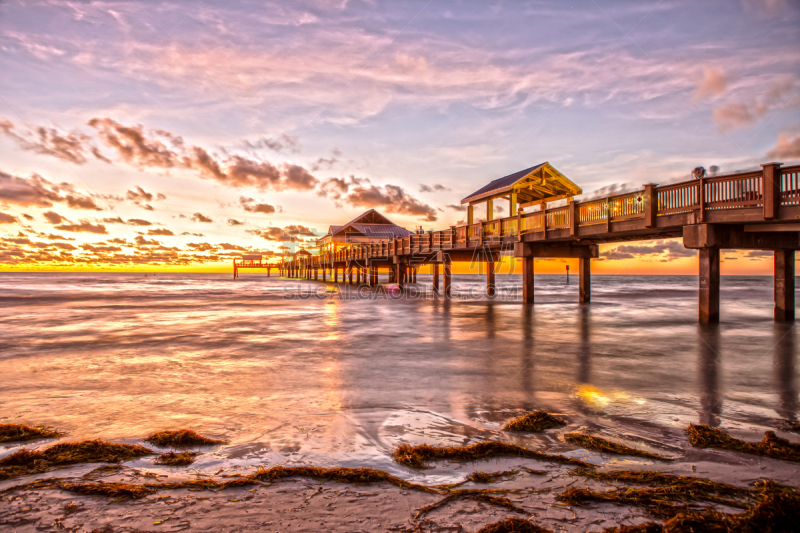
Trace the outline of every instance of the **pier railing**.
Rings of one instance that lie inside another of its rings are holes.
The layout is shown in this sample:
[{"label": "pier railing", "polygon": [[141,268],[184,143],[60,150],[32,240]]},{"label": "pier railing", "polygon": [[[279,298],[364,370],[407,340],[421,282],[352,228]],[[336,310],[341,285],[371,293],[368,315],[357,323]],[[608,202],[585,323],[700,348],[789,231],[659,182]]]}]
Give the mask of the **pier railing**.
[{"label": "pier railing", "polygon": [[643,190],[581,202],[573,201],[564,206],[504,218],[418,234],[399,239],[391,239],[377,243],[357,244],[335,251],[307,257],[298,262],[302,265],[314,268],[336,263],[418,253],[427,253],[500,241],[505,239],[518,240],[526,234],[568,229],[573,237],[579,227],[605,224],[610,232],[612,223],[645,218],[646,227],[653,227],[657,217],[696,212],[696,220],[702,222],[709,211],[751,208],[763,208],[766,219],[768,210],[782,206],[800,206],[800,165],[782,168],[774,165],[769,174],[764,170],[710,177],[662,186],[645,185]]}]

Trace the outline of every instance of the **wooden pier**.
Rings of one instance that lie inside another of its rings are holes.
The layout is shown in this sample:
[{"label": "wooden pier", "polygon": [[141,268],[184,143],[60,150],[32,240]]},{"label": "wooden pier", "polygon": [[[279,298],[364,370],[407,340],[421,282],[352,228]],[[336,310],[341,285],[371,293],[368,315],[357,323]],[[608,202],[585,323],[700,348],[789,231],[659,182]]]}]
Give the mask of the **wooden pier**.
[{"label": "wooden pier", "polygon": [[279,272],[281,269],[281,265],[276,263],[266,263],[262,262],[262,255],[245,255],[237,262],[236,258],[233,261],[233,276],[236,280],[239,276],[239,269],[266,269],[268,277],[271,275],[272,268]]},{"label": "wooden pier", "polygon": [[[793,321],[795,316],[795,252],[800,246],[800,166],[782,167],[781,163],[767,163],[758,171],[702,178],[669,185],[645,184],[640,191],[580,202],[571,199],[567,179],[566,192],[561,197],[569,200],[566,206],[547,209],[545,200],[552,201],[558,191],[547,187],[547,178],[556,178],[556,171],[546,163],[495,181],[463,200],[469,203],[467,225],[385,240],[379,243],[354,243],[343,249],[287,260],[280,264],[281,275],[316,280],[326,281],[329,272],[334,283],[343,281],[377,285],[379,269],[390,271],[390,279],[402,289],[423,265],[433,265],[433,288],[444,297],[450,297],[452,261],[486,262],[487,295],[495,294],[494,265],[504,252],[522,259],[522,302],[534,303],[534,258],[579,258],[579,301],[585,303],[591,300],[591,259],[599,257],[598,245],[628,241],[683,237],[684,247],[699,250],[699,321],[718,322],[720,305],[720,249],[768,250],[774,252],[775,321]],[[493,221],[493,200],[508,199],[512,216]],[[487,203],[487,221],[472,222],[473,206],[478,200]],[[524,214],[516,209],[538,204],[540,210]],[[537,190],[540,200],[519,199],[526,192],[535,195]]]}]

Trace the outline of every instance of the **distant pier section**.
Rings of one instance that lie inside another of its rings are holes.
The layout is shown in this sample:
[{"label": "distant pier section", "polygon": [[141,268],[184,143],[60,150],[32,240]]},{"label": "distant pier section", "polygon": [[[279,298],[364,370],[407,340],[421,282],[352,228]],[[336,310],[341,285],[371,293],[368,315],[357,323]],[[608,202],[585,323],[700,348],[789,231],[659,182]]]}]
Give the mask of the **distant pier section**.
[{"label": "distant pier section", "polygon": [[[495,264],[504,252],[522,260],[522,302],[534,303],[534,259],[539,258],[574,258],[579,260],[579,302],[588,303],[591,299],[591,259],[599,257],[599,244],[681,237],[686,248],[699,250],[699,322],[718,322],[720,305],[720,249],[765,250],[774,252],[774,320],[783,321],[795,320],[795,251],[800,249],[800,165],[785,167],[780,163],[763,164],[761,170],[709,177],[699,171],[693,180],[668,185],[646,184],[639,191],[579,202],[573,199],[583,190],[546,162],[490,182],[462,200],[467,206],[467,224],[423,233],[410,233],[372,209],[344,226],[333,226],[319,242],[319,254],[306,253],[284,258],[278,267],[282,276],[327,281],[338,283],[341,270],[342,282],[377,285],[379,270],[388,271],[390,282],[397,283],[401,290],[406,283],[413,283],[420,266],[432,265],[434,290],[444,297],[450,297],[452,261],[486,262],[487,296],[495,295]],[[510,217],[494,219],[494,201],[508,201]],[[475,222],[474,208],[485,203],[485,220]],[[567,205],[547,207],[560,199]]]}]

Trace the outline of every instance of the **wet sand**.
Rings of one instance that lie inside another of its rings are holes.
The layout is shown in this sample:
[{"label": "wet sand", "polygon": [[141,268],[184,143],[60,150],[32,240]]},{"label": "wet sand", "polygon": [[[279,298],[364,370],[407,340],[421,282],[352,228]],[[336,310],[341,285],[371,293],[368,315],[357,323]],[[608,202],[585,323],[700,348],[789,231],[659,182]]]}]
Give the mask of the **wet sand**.
[{"label": "wet sand", "polygon": [[[577,285],[566,286],[560,277],[537,277],[537,304],[523,307],[512,298],[516,278],[499,276],[501,298],[493,302],[469,297],[481,289],[482,279],[456,277],[457,299],[363,299],[326,284],[321,298],[286,298],[285,288],[317,287],[321,284],[254,277],[235,283],[218,276],[164,276],[155,278],[15,275],[0,277],[0,358],[5,378],[0,385],[0,423],[50,424],[67,433],[61,439],[0,445],[0,458],[23,449],[96,438],[139,445],[150,432],[187,427],[229,443],[204,449],[192,467],[172,468],[154,465],[152,456],[125,463],[127,468],[170,479],[246,474],[258,466],[293,465],[372,467],[426,486],[463,481],[472,471],[522,470],[516,477],[483,487],[506,491],[542,525],[557,531],[602,531],[603,527],[646,520],[644,510],[607,504],[566,508],[553,500],[565,487],[594,486],[607,490],[612,487],[569,475],[567,468],[532,460],[504,459],[467,463],[437,462],[428,470],[411,470],[392,461],[391,451],[401,444],[465,445],[486,440],[501,440],[548,453],[560,453],[607,468],[654,469],[748,486],[761,477],[798,487],[800,464],[689,445],[683,429],[690,423],[707,423],[753,443],[768,429],[796,443],[799,436],[782,431],[783,421],[797,418],[797,329],[771,322],[771,278],[723,278],[723,324],[706,328],[696,324],[696,279],[675,277],[597,277],[591,306],[577,305]],[[358,486],[300,480],[219,492],[161,491],[143,501],[111,502],[107,498],[79,496],[56,489],[7,491],[17,484],[54,476],[80,478],[98,465],[79,465],[41,475],[1,481],[0,523],[17,531],[56,529],[66,501],[85,506],[63,520],[88,532],[105,526],[153,531],[169,528],[240,530],[315,530],[348,531],[372,531],[423,524],[409,519],[417,510],[441,497],[385,485]],[[449,504],[425,517],[439,525],[471,531],[515,513],[467,500]],[[668,462],[600,454],[565,443],[562,434],[577,430],[675,458]],[[502,423],[531,409],[543,409],[566,418],[568,426],[542,433],[507,433]],[[524,473],[526,468],[548,470],[546,477]],[[306,501],[321,485],[325,490]]]}]

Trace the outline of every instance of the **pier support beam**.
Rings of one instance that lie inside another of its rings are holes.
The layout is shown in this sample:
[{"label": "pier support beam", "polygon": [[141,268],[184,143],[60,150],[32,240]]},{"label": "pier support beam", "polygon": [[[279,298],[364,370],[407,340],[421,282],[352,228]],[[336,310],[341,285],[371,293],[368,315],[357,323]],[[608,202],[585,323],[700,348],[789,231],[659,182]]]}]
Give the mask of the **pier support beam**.
[{"label": "pier support beam", "polygon": [[378,272],[377,267],[372,266],[374,267],[370,267],[370,286],[374,287],[378,285]]},{"label": "pier support beam", "polygon": [[322,281],[325,282],[327,281],[327,268],[323,267],[322,268]]},{"label": "pier support beam", "polygon": [[591,258],[579,258],[579,303],[589,303],[591,300]]},{"label": "pier support beam", "polygon": [[522,257],[522,303],[534,303],[534,257]]},{"label": "pier support beam", "polygon": [[348,268],[348,282],[351,286],[353,283],[353,271],[354,269],[352,265],[351,264]]},{"label": "pier support beam", "polygon": [[492,297],[496,296],[495,273],[495,265],[494,261],[490,260],[486,262],[486,275],[487,287],[486,292],[487,296]]},{"label": "pier support beam", "polygon": [[417,282],[417,277],[418,267],[417,269],[416,267],[412,269],[412,283],[416,284]]},{"label": "pier support beam", "polygon": [[398,280],[397,283],[399,289],[402,290],[406,281],[406,267],[403,263],[399,263],[395,265],[395,273],[396,271],[395,278]]},{"label": "pier support beam", "polygon": [[433,289],[434,293],[439,293],[440,289],[439,265],[440,263],[433,263],[432,267],[433,283]]},{"label": "pier support beam", "polygon": [[720,291],[720,252],[719,248],[701,248],[699,251],[699,321],[702,323],[715,323],[719,322]]},{"label": "pier support beam", "polygon": [[443,264],[443,285],[444,295],[447,299],[451,297],[451,267],[452,263],[449,261],[445,261]]},{"label": "pier support beam", "polygon": [[795,250],[776,250],[774,253],[774,297],[775,301],[774,314],[775,321],[795,321]]}]

